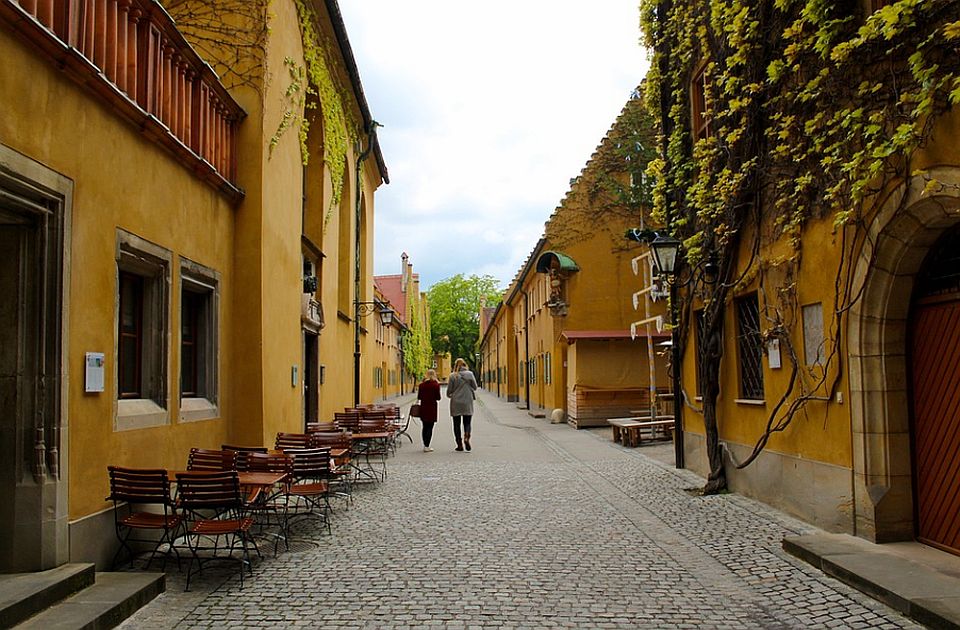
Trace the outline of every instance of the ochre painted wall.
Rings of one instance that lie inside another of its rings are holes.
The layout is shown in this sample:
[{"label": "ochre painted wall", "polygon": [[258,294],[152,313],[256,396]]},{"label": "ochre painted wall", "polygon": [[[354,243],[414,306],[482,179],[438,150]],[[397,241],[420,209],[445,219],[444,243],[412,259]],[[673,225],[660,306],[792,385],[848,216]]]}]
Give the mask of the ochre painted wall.
[{"label": "ochre painted wall", "polygon": [[[5,70],[0,75],[0,93],[6,94],[0,124],[0,142],[75,181],[71,230],[65,247],[71,263],[70,308],[66,316],[69,344],[66,349],[73,376],[68,387],[69,441],[69,513],[72,520],[102,509],[108,492],[107,465],[183,468],[191,446],[219,446],[228,433],[225,419],[246,402],[232,396],[232,372],[220,371],[220,418],[182,423],[179,418],[179,255],[221,272],[220,326],[229,330],[234,308],[229,297],[234,290],[233,209],[226,199],[72,82],[41,57],[0,28],[0,52]],[[168,365],[169,425],[129,431],[114,431],[115,377],[115,316],[117,288],[116,240],[119,227],[170,251],[173,256],[168,314]],[[106,353],[105,392],[84,394],[84,354],[87,350]],[[231,335],[220,336],[221,367],[233,353]]]}]

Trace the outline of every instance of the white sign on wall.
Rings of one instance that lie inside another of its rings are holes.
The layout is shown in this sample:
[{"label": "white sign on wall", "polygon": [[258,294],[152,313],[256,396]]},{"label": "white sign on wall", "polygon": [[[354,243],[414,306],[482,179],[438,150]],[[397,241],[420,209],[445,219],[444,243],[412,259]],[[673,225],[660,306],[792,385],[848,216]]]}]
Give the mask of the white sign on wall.
[{"label": "white sign on wall", "polygon": [[87,352],[85,355],[85,392],[91,393],[104,392],[104,373],[105,357],[104,353],[98,352]]}]

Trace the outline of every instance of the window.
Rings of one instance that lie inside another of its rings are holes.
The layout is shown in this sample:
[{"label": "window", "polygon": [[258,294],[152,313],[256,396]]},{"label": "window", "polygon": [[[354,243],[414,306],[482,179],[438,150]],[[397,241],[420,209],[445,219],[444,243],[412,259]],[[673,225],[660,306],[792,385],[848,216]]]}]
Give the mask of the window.
[{"label": "window", "polygon": [[691,105],[691,130],[695,140],[700,140],[710,136],[709,118],[707,116],[707,97],[708,81],[706,75],[706,63],[702,63],[699,68],[694,74],[691,83],[690,91]]},{"label": "window", "polygon": [[545,353],[544,374],[544,382],[549,385],[552,381],[552,366],[551,353]]},{"label": "window", "polygon": [[519,382],[521,383],[525,382],[525,375],[524,362],[520,361],[522,362],[519,362]]},{"label": "window", "polygon": [[529,360],[528,371],[529,381],[532,385],[536,383],[536,358]]},{"label": "window", "polygon": [[218,371],[219,341],[218,315],[219,293],[219,273],[209,268],[181,257],[180,265],[180,420],[191,421],[218,417]]},{"label": "window", "polygon": [[747,399],[763,399],[764,395],[762,367],[762,337],[760,329],[758,299],[756,293],[735,300],[735,305],[737,321],[737,341],[739,364],[740,386],[740,397]]},{"label": "window", "polygon": [[119,276],[119,344],[118,351],[119,397],[126,399],[143,397],[142,378],[143,324],[143,293],[144,277],[132,273],[120,271]]},{"label": "window", "polygon": [[822,303],[814,303],[802,307],[805,365],[810,366],[822,366],[825,361],[824,335]]},{"label": "window", "polygon": [[696,361],[695,365],[696,375],[696,390],[697,396],[703,397],[704,377],[702,371],[702,360],[705,350],[705,340],[706,342],[705,332],[704,311],[701,309],[694,313],[695,336],[696,342]]},{"label": "window", "polygon": [[169,291],[172,256],[169,251],[123,230],[117,230],[117,296],[115,322],[116,338],[115,385],[116,389],[115,430],[123,430],[162,425],[169,422],[167,385],[169,322]]},{"label": "window", "polygon": [[198,380],[200,369],[200,357],[201,351],[198,347],[199,333],[199,316],[203,300],[203,295],[184,290],[181,299],[181,397],[196,397],[199,391]]}]

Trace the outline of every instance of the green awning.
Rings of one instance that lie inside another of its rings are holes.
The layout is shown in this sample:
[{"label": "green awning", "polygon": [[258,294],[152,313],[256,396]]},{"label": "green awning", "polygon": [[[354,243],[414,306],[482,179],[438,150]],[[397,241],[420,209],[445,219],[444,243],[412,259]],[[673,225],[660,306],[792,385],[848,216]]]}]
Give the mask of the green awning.
[{"label": "green awning", "polygon": [[560,271],[570,273],[580,271],[579,267],[573,259],[563,253],[554,251],[546,251],[538,259],[535,270],[539,273],[548,273],[554,260],[558,261]]}]

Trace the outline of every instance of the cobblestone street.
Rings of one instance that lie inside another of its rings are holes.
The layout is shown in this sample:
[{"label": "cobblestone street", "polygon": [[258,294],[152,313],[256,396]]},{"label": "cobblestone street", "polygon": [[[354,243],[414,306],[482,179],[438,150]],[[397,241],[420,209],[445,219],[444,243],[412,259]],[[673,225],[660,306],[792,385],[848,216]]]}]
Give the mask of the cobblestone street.
[{"label": "cobblestone street", "polygon": [[184,593],[184,575],[170,571],[166,592],[124,623],[121,628],[321,627],[326,629],[442,627],[453,628],[907,628],[920,626],[785,554],[780,547],[782,536],[814,529],[740,495],[701,497],[685,491],[703,483],[697,476],[648,457],[645,453],[673,448],[667,445],[627,450],[610,442],[608,430],[576,431],[566,425],[552,425],[480,391],[471,453],[454,453],[451,424],[442,402],[433,453],[422,453],[416,421],[411,427],[414,444],[407,442],[389,462],[387,481],[358,488],[352,509],[336,503],[332,536],[299,522],[290,550],[274,558],[267,548],[241,592],[235,571],[210,568]]}]

